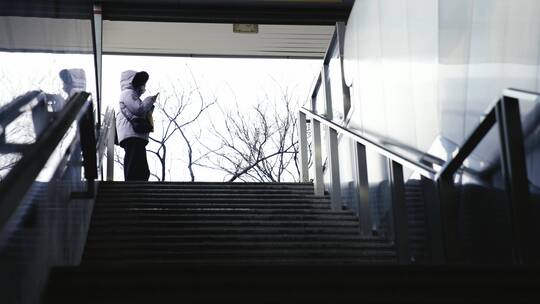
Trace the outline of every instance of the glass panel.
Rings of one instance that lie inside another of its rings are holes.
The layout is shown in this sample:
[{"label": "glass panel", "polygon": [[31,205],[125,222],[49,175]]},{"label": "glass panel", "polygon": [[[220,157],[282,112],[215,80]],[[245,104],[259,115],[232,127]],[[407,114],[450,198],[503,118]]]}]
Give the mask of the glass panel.
[{"label": "glass panel", "polygon": [[[39,174],[6,225],[0,229],[0,293],[5,303],[37,303],[51,267],[62,265],[76,265],[80,261],[92,205],[89,201],[70,199],[71,192],[83,191],[80,148],[76,145],[69,149],[70,144],[79,136],[75,123],[48,160],[46,166]],[[32,143],[55,117],[50,113],[62,110],[70,95],[78,91],[88,91],[95,95],[95,77],[91,25],[90,20],[43,18],[38,16],[52,15],[59,16],[67,11],[55,4],[49,4],[38,8],[26,3],[23,10],[17,4],[15,16],[6,16],[11,10],[3,11],[0,20],[0,95],[0,107],[29,91],[40,90],[46,102],[42,103],[32,102],[39,105],[32,112],[29,107],[22,108],[25,113],[7,127],[6,143]],[[0,166],[12,167],[20,156],[16,154],[2,154],[0,158]],[[0,174],[5,176],[8,170],[2,170]],[[21,17],[26,14],[34,17]],[[82,15],[72,11],[76,15]]]},{"label": "glass panel", "polygon": [[[503,90],[510,87],[533,91],[540,91],[540,76],[538,72],[540,53],[540,2],[535,0],[498,1],[484,0],[479,1],[453,0],[427,1],[398,1],[386,0],[374,1],[356,1],[348,22],[345,49],[345,68],[354,93],[351,102],[354,109],[362,109],[354,113],[353,124],[367,134],[384,140],[388,147],[410,150],[415,159],[420,159],[442,140],[459,146],[467,136],[478,124],[482,116],[502,94]],[[481,154],[491,151],[479,151],[485,161],[492,156]],[[530,166],[539,161],[537,156],[535,161],[528,160]]]}]

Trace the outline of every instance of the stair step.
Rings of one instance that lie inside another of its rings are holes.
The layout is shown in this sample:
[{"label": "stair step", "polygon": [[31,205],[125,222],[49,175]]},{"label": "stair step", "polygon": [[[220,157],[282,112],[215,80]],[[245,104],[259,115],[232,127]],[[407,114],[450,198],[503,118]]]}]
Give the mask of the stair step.
[{"label": "stair step", "polygon": [[208,201],[215,202],[266,202],[270,203],[277,202],[317,203],[329,203],[331,199],[322,197],[295,196],[283,195],[276,195],[270,196],[262,195],[224,195],[220,194],[216,195],[190,195],[176,194],[172,195],[168,194],[144,194],[117,195],[98,195],[96,202],[99,203],[107,202],[140,201],[144,201],[148,200],[155,201],[168,201],[187,202],[191,201],[204,202]]},{"label": "stair step", "polygon": [[501,300],[510,303],[539,303],[540,276],[538,270],[516,270],[452,269],[400,267],[392,267],[387,265],[371,266],[360,266],[362,260],[352,260],[352,264],[332,265],[319,264],[299,266],[292,263],[299,262],[293,259],[291,265],[274,265],[270,262],[264,266],[250,263],[240,264],[233,262],[226,266],[194,260],[189,264],[101,264],[89,263],[79,268],[57,268],[52,271],[52,279],[45,297],[45,303],[72,303],[74,298],[79,303],[137,303],[182,301],[188,303],[238,302],[242,301],[280,303],[348,303],[361,301],[367,303],[494,303]]},{"label": "stair step", "polygon": [[342,242],[328,241],[324,242],[304,241],[286,242],[282,241],[246,242],[238,242],[226,241],[218,242],[214,241],[192,242],[180,242],[176,241],[160,242],[151,242],[109,241],[104,241],[98,242],[94,241],[86,245],[85,250],[102,250],[106,251],[117,250],[126,250],[131,249],[138,252],[149,250],[163,250],[167,252],[181,250],[200,250],[204,252],[211,250],[229,249],[240,250],[273,250],[284,249],[337,250],[346,249],[379,250],[383,249],[392,250],[393,246],[386,243],[354,242]]},{"label": "stair step", "polygon": [[330,209],[330,204],[306,204],[284,203],[272,203],[268,204],[263,202],[253,203],[209,203],[187,202],[180,203],[170,202],[137,202],[133,201],[131,202],[112,202],[109,204],[104,204],[96,205],[96,208],[100,208],[104,210],[108,208],[151,208],[174,209],[183,209],[206,208],[209,212],[213,209],[292,209]]},{"label": "stair step", "polygon": [[94,258],[95,259],[126,259],[137,258],[160,259],[204,258],[214,258],[233,257],[239,259],[246,257],[255,257],[261,259],[287,257],[328,257],[334,259],[342,257],[394,257],[396,253],[392,250],[376,249],[365,249],[361,250],[346,248],[341,249],[327,248],[322,249],[318,248],[282,248],[270,249],[266,248],[262,249],[258,248],[250,249],[223,249],[219,248],[211,251],[205,250],[180,250],[167,249],[161,250],[157,249],[139,250],[135,250],[131,248],[115,248],[111,251],[101,248],[97,249],[89,248],[85,250],[84,259]]},{"label": "stair step", "polygon": [[153,189],[157,188],[162,189],[181,189],[185,188],[206,190],[204,189],[288,189],[295,190],[299,189],[306,190],[313,190],[314,188],[313,184],[307,183],[224,183],[202,182],[111,182],[99,182],[99,189],[107,190],[112,189],[131,189],[135,188],[142,189]]},{"label": "stair step", "polygon": [[338,242],[342,241],[353,242],[388,243],[385,239],[378,237],[365,237],[341,235],[329,234],[317,235],[295,234],[256,235],[247,234],[227,235],[186,235],[182,234],[176,235],[165,235],[159,234],[143,236],[135,235],[124,235],[120,236],[112,234],[113,235],[100,235],[102,236],[88,235],[87,244],[95,242],[110,241],[116,242],[120,241],[137,242],[144,242],[183,241],[187,242],[232,241],[262,242],[277,241],[315,241]]},{"label": "stair step", "polygon": [[255,209],[241,208],[243,209],[225,208],[218,209],[216,208],[186,208],[178,209],[156,208],[135,208],[131,207],[125,208],[111,206],[106,208],[102,207],[94,209],[93,216],[100,216],[104,215],[111,216],[118,214],[127,215],[136,215],[157,214],[180,215],[201,214],[202,211],[206,214],[233,215],[246,215],[251,216],[262,215],[260,216],[269,215],[288,215],[301,216],[305,215],[309,216],[314,215],[342,215],[353,216],[352,212],[347,210],[333,211],[329,209],[304,209],[300,208],[290,209],[292,208],[284,209],[267,208],[263,209]]},{"label": "stair step", "polygon": [[201,193],[215,195],[221,194],[230,195],[285,195],[315,197],[329,198],[329,196],[324,196],[314,195],[313,189],[230,189],[210,188],[206,189],[190,188],[184,188],[180,189],[176,188],[167,188],[163,189],[159,188],[151,189],[138,188],[128,189],[118,189],[114,188],[106,189],[100,188],[98,195],[113,195],[122,193],[137,194],[153,194],[176,195],[182,195],[186,194],[196,195]]},{"label": "stair step", "polygon": [[242,227],[246,228],[251,227],[307,227],[359,227],[359,224],[355,221],[320,221],[312,220],[308,221],[296,220],[291,221],[279,220],[268,221],[255,219],[251,220],[193,220],[189,221],[185,220],[180,221],[166,220],[153,220],[96,220],[91,222],[91,228],[106,227],[130,227],[134,226],[141,227],[197,227]]},{"label": "stair step", "polygon": [[89,232],[91,236],[112,234],[123,235],[139,235],[143,236],[154,235],[158,233],[165,235],[176,235],[180,234],[191,235],[242,235],[248,234],[257,235],[297,234],[315,235],[320,234],[347,235],[358,235],[358,229],[346,227],[345,228],[335,227],[322,228],[318,227],[294,227],[290,228],[276,227],[252,227],[248,228],[242,227],[231,227],[223,228],[201,227],[197,228],[187,227],[168,228],[154,227],[101,227],[103,228],[92,227]]},{"label": "stair step", "polygon": [[334,221],[358,222],[357,218],[351,215],[328,214],[316,215],[318,214],[312,215],[298,214],[294,215],[284,214],[238,214],[234,213],[224,214],[202,213],[180,214],[169,214],[165,212],[158,214],[151,212],[145,212],[136,214],[116,213],[112,214],[108,213],[93,214],[92,221],[104,222],[111,221],[123,221],[128,219],[140,221],[157,220],[162,220],[166,221],[170,220],[181,221],[208,220],[247,220],[254,221],[258,220],[265,221]]},{"label": "stair step", "polygon": [[314,265],[375,265],[379,264],[386,265],[396,264],[396,257],[392,256],[370,257],[371,256],[359,257],[302,257],[288,257],[272,258],[246,256],[238,258],[232,257],[198,258],[166,259],[153,259],[133,257],[125,257],[121,260],[96,258],[90,257],[84,259],[81,265],[102,265],[107,264],[126,265],[130,265],[135,268],[139,265],[158,265],[163,264],[168,265],[201,266],[213,266],[220,267],[229,265],[240,266],[244,266],[249,265],[253,267],[267,266],[271,265],[276,266],[291,266]]},{"label": "stair step", "polygon": [[241,204],[277,204],[281,203],[290,204],[311,204],[315,205],[319,204],[326,205],[331,202],[327,199],[292,198],[270,198],[258,197],[246,198],[234,197],[228,198],[218,197],[212,198],[202,197],[198,198],[194,197],[179,197],[175,198],[171,197],[139,196],[131,196],[127,195],[113,198],[107,198],[99,197],[96,201],[97,206],[104,204],[142,203],[174,203],[178,204],[191,203],[218,203]]}]

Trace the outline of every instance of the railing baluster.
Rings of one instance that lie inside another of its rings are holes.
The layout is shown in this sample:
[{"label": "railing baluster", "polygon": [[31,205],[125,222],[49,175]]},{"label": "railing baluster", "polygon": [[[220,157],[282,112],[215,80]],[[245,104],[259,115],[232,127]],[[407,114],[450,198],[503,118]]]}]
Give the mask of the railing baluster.
[{"label": "railing baluster", "polygon": [[307,129],[306,115],[303,112],[299,112],[298,121],[299,142],[300,158],[300,178],[302,182],[309,182],[308,153]]},{"label": "railing baluster", "polygon": [[397,247],[398,261],[401,264],[408,264],[410,261],[410,257],[408,237],[408,227],[407,210],[405,202],[405,191],[403,171],[402,165],[392,160],[388,160],[389,162],[392,199],[392,207],[394,227],[394,232],[396,247]]},{"label": "railing baluster", "polygon": [[372,231],[371,210],[369,202],[369,186],[368,182],[367,161],[366,149],[364,145],[356,142],[356,160],[357,166],[356,170],[358,183],[359,204],[358,209],[360,221],[360,227],[361,235],[366,236],[372,235]]},{"label": "railing baluster", "polygon": [[315,195],[324,195],[324,185],[322,165],[321,140],[321,131],[320,122],[312,118],[311,122],[312,130],[313,159],[314,171],[314,179]]},{"label": "railing baluster", "polygon": [[111,120],[111,122],[109,128],[107,143],[107,175],[106,177],[107,181],[113,181],[114,179],[114,145],[116,134],[116,123],[114,114],[113,113]]},{"label": "railing baluster", "polygon": [[88,107],[81,119],[79,123],[79,129],[81,141],[81,146],[83,157],[84,176],[87,181],[87,193],[90,197],[94,197],[94,181],[98,176],[97,167],[96,138],[94,126],[94,120],[93,107],[92,103],[89,103]]},{"label": "railing baluster", "polygon": [[337,43],[340,65],[340,74],[342,90],[343,97],[343,101],[344,119],[348,118],[349,111],[351,108],[350,94],[350,90],[345,81],[344,70],[344,46],[345,32],[346,26],[344,22],[337,22],[336,25],[337,39]]},{"label": "railing baluster", "polygon": [[510,199],[510,211],[512,218],[512,226],[514,257],[515,262],[519,264],[529,263],[531,258],[529,250],[529,247],[534,240],[530,237],[531,229],[531,214],[530,210],[529,185],[525,157],[524,145],[519,106],[519,100],[511,97],[503,97],[496,107],[496,115],[499,126],[499,130],[501,142],[501,157],[503,177],[506,185],[506,190]]},{"label": "railing baluster", "polygon": [[439,198],[441,217],[443,228],[445,259],[448,262],[460,262],[463,258],[463,251],[459,240],[458,205],[458,198],[454,184],[454,176],[445,174],[439,177],[437,184],[439,194]]},{"label": "railing baluster", "polygon": [[331,187],[331,204],[332,210],[337,211],[342,209],[341,194],[340,170],[339,167],[339,159],[337,131],[329,127],[328,132],[328,153],[330,168],[329,168]]}]

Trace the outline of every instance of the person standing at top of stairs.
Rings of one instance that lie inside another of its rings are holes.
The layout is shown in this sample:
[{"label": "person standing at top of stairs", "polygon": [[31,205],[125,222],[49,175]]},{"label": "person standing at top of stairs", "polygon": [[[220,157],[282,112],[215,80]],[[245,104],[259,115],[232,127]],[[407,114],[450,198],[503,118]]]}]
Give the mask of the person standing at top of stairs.
[{"label": "person standing at top of stairs", "polygon": [[147,97],[143,100],[140,98],[145,91],[146,84],[149,78],[148,72],[143,71],[139,72],[128,70],[121,73],[121,88],[122,90],[119,103],[119,111],[117,111],[116,124],[117,133],[120,146],[125,150],[124,165],[124,177],[126,181],[147,181],[150,174],[147,160],[145,147],[148,143],[149,133],[153,131],[153,124],[151,120],[151,116],[154,108],[154,104],[157,99],[157,95]]}]

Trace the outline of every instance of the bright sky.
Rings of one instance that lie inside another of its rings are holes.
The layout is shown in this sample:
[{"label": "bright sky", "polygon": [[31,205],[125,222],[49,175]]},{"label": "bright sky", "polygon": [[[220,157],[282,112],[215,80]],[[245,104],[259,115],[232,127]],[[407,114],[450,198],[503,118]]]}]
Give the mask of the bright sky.
[{"label": "bright sky", "polygon": [[[173,84],[181,88],[192,85],[194,76],[206,98],[216,97],[222,107],[237,102],[242,107],[247,109],[268,94],[269,98],[277,97],[280,86],[291,88],[296,99],[301,103],[306,102],[313,80],[319,71],[321,64],[319,60],[211,58],[153,57],[124,56],[104,56],[103,65],[103,109],[108,105],[116,105],[120,92],[120,73],[127,69],[147,71],[150,75],[146,93],[156,94],[159,87],[169,87]],[[87,72],[87,91],[94,92],[93,56],[89,55],[7,53],[0,53],[0,90],[9,94],[0,94],[0,104],[7,102],[14,96],[36,88],[52,93],[61,93],[62,85],[57,73],[64,68],[84,68]],[[175,169],[170,171],[170,180],[187,180],[189,175],[183,164],[185,152],[182,143],[177,137],[169,143],[169,167]],[[221,181],[224,177],[208,170],[198,169],[197,180],[208,180]],[[157,171],[157,160],[148,154],[151,171]],[[115,167],[115,180],[123,180],[123,173]],[[216,117],[208,116],[204,119],[216,119]]]}]

